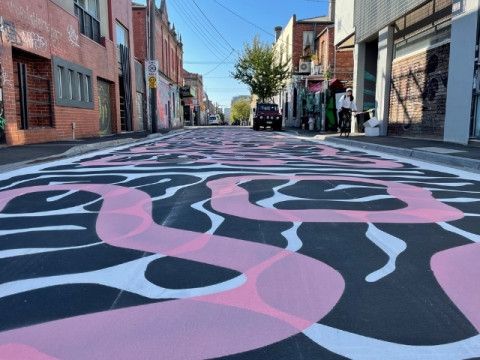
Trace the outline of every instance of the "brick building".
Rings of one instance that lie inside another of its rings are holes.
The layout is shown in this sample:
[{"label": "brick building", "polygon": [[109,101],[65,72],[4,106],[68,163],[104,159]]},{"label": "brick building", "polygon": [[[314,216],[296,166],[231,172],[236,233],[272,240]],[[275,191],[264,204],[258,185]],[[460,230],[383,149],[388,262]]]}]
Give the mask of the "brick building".
[{"label": "brick building", "polygon": [[[324,75],[330,79],[335,79],[341,82],[345,88],[353,85],[354,60],[353,55],[353,47],[339,47],[335,46],[335,27],[332,25],[327,27],[316,37],[316,53],[314,59],[314,65],[319,66],[318,72]],[[315,69],[312,70],[315,74]]]},{"label": "brick building", "polygon": [[206,125],[206,106],[204,102],[204,96],[203,79],[202,75],[183,70],[183,74],[185,89],[190,95],[183,98],[182,101],[184,112],[184,121],[190,125]]},{"label": "brick building", "polygon": [[[156,8],[155,21],[155,49],[156,53],[155,58],[159,63],[159,67],[157,91],[157,114],[158,128],[170,128],[183,126],[183,109],[181,105],[180,93],[180,89],[183,85],[183,46],[180,35],[176,31],[174,25],[171,25],[168,16],[168,12],[166,0],[162,0],[159,8]],[[133,14],[135,50],[135,56],[141,64],[145,64],[145,60],[148,60],[148,29],[149,15],[147,6],[136,4],[132,4]]]},{"label": "brick building", "polygon": [[284,89],[275,99],[281,109],[284,119],[284,126],[300,126],[301,120],[305,113],[304,108],[304,98],[306,78],[310,75],[312,71],[311,60],[316,51],[316,38],[326,27],[333,24],[333,13],[331,6],[329,16],[323,16],[299,20],[293,15],[285,28],[279,27],[275,28],[277,36],[274,48],[278,55],[279,61],[287,64],[292,76],[286,81]]},{"label": "brick building", "polygon": [[1,21],[0,26],[0,113],[5,120],[4,131],[0,130],[0,139],[10,145],[89,137],[143,129],[143,124],[139,122],[135,112],[135,99],[131,96],[135,91],[134,64],[130,49],[133,42],[130,0],[117,0],[114,7],[109,0],[6,0],[0,2]]},{"label": "brick building", "polygon": [[381,131],[382,135],[393,135],[443,139],[445,141],[467,144],[472,136],[480,139],[480,80],[477,50],[478,46],[478,24],[479,2],[475,0],[410,0],[401,2],[390,0],[356,0],[354,17],[355,29],[355,89],[358,105],[363,108],[376,107],[378,119],[382,120]]}]

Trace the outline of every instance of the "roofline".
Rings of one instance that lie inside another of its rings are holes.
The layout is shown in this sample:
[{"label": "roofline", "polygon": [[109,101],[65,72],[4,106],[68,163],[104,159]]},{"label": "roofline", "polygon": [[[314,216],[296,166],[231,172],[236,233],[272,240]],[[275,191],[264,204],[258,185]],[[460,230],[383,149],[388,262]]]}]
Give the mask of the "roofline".
[{"label": "roofline", "polygon": [[332,24],[330,25],[325,27],[316,37],[317,38],[318,38],[324,34],[324,33],[333,28],[334,28],[334,25]]}]

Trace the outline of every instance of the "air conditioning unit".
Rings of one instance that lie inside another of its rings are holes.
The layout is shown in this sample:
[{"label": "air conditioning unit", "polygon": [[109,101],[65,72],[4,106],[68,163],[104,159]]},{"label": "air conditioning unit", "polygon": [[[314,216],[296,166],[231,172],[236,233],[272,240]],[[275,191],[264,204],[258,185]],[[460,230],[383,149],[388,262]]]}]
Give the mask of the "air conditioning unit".
[{"label": "air conditioning unit", "polygon": [[299,73],[301,73],[310,74],[312,69],[312,63],[309,61],[305,61],[301,60],[299,64]]}]

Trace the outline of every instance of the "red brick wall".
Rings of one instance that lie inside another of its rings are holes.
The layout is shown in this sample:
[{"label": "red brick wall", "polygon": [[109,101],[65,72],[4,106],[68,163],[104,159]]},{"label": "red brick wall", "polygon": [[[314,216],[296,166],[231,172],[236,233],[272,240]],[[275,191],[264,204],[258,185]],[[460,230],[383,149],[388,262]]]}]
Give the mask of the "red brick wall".
[{"label": "red brick wall", "polygon": [[[52,90],[52,81],[51,62],[50,60],[30,55],[26,53],[16,50],[13,56],[13,81],[16,89],[20,89],[18,69],[18,64],[22,63],[26,65],[27,80],[26,85],[28,93],[27,107],[28,113],[28,128],[50,127],[54,124],[53,113],[53,99],[54,93]],[[16,115],[17,128],[22,128],[21,119],[20,91],[15,91]]]},{"label": "red brick wall", "polygon": [[301,23],[295,23],[293,31],[293,44],[292,42],[293,47],[292,58],[294,70],[295,71],[299,70],[298,69],[300,59],[303,55],[304,50],[303,47],[303,31],[316,31],[317,36],[328,24]]},{"label": "red brick wall", "polygon": [[147,12],[146,8],[138,9],[134,8],[132,12],[133,18],[134,19],[133,24],[134,48],[136,58],[143,63],[144,60],[147,59],[147,33],[146,22]]},{"label": "red brick wall", "polygon": [[[345,87],[351,87],[353,83],[354,58],[353,49],[337,50],[334,45],[334,41],[335,29],[330,27],[322,33],[316,40],[316,53],[318,62],[322,64],[326,69],[330,69],[332,77],[344,82]],[[326,47],[321,47],[323,43]]]},{"label": "red brick wall", "polygon": [[450,45],[446,44],[438,47],[396,60],[393,64],[389,123],[388,130],[390,135],[414,136],[443,138],[444,129],[448,75],[448,69]]},{"label": "red brick wall", "polygon": [[[8,33],[3,32],[3,43],[0,43],[0,58],[4,72],[5,117],[7,121],[6,134],[8,144],[18,144],[50,141],[71,138],[72,134],[71,123],[76,122],[76,137],[91,137],[98,136],[99,130],[99,120],[96,79],[100,77],[115,84],[115,97],[118,98],[118,70],[114,42],[107,38],[103,46],[78,33],[78,19],[49,0],[1,0],[0,5],[0,13],[11,25],[8,29]],[[95,106],[93,110],[80,109],[68,107],[54,106],[54,128],[34,128],[27,130],[21,130],[15,120],[17,116],[14,86],[14,75],[12,55],[12,47],[20,49],[47,59],[57,56],[92,70],[92,87]],[[114,22],[117,17],[126,26],[131,28],[131,12],[130,0],[116,0],[112,10],[114,15],[110,20]],[[112,104],[114,128],[119,128],[119,104]],[[132,62],[132,71],[134,75],[134,68]],[[131,36],[131,45],[134,38]]]}]

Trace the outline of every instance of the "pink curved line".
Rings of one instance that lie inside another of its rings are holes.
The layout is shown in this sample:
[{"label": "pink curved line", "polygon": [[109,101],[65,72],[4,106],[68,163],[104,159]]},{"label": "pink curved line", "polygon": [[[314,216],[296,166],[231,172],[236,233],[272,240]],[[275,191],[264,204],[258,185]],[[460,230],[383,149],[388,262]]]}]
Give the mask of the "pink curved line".
[{"label": "pink curved line", "polygon": [[[218,163],[227,165],[260,166],[278,166],[287,165],[289,161],[304,161],[316,164],[328,165],[347,166],[357,168],[373,167],[383,169],[388,169],[403,168],[402,164],[389,160],[366,158],[359,162],[359,158],[351,156],[343,155],[339,154],[340,150],[330,147],[322,145],[314,145],[319,151],[318,156],[338,157],[338,160],[326,159],[317,159],[310,157],[299,157],[283,153],[275,154],[276,157],[269,157],[257,158],[263,154],[247,151],[243,148],[236,146],[228,145],[218,148],[211,144],[205,143],[198,143],[196,144],[201,150],[195,150],[192,148],[184,150],[169,149],[165,149],[166,143],[159,143],[147,147],[131,148],[131,154],[138,155],[149,153],[162,154],[172,154],[194,156],[201,158],[193,161],[197,163]],[[158,165],[162,163],[154,160],[128,160],[128,155],[115,155],[108,157],[96,160],[82,162],[81,166],[119,166],[142,165]],[[286,146],[287,143],[274,142],[274,144],[262,145],[256,147],[256,149],[276,151],[278,146]],[[240,159],[222,158],[222,156],[230,156],[233,154],[241,154],[246,159]],[[204,150],[215,150],[215,154],[208,155],[201,152]]]},{"label": "pink curved line", "polygon": [[[97,235],[105,242],[114,246],[173,256],[235,270],[245,274],[247,281],[242,287],[212,295],[120,309],[75,317],[0,333],[0,344],[20,343],[54,357],[74,359],[117,359],[150,358],[182,359],[218,357],[251,350],[283,340],[300,332],[321,319],[334,307],[344,291],[344,281],[339,273],[324,263],[302,255],[266,245],[224,237],[171,228],[155,224],[152,218],[152,199],[142,191],[111,185],[85,184],[69,184],[67,185],[40,186],[11,190],[0,193],[0,212],[12,199],[27,194],[37,192],[78,190],[95,193],[104,199],[96,224]],[[269,271],[274,266],[282,271]]]},{"label": "pink curved line", "polygon": [[[212,207],[217,211],[234,216],[257,220],[283,222],[304,222],[375,223],[431,223],[457,220],[465,217],[462,211],[442,203],[434,198],[430,191],[410,185],[373,179],[367,179],[337,176],[256,175],[258,176],[232,176],[210,181],[206,184],[212,191]],[[403,209],[384,211],[369,211],[322,209],[291,210],[269,209],[250,203],[248,192],[237,184],[253,180],[320,181],[347,181],[366,184],[384,185],[391,196],[407,204]]]},{"label": "pink curved line", "polygon": [[431,267],[437,280],[446,293],[478,331],[480,332],[480,244],[476,243],[442,251],[433,256],[431,262]]}]

